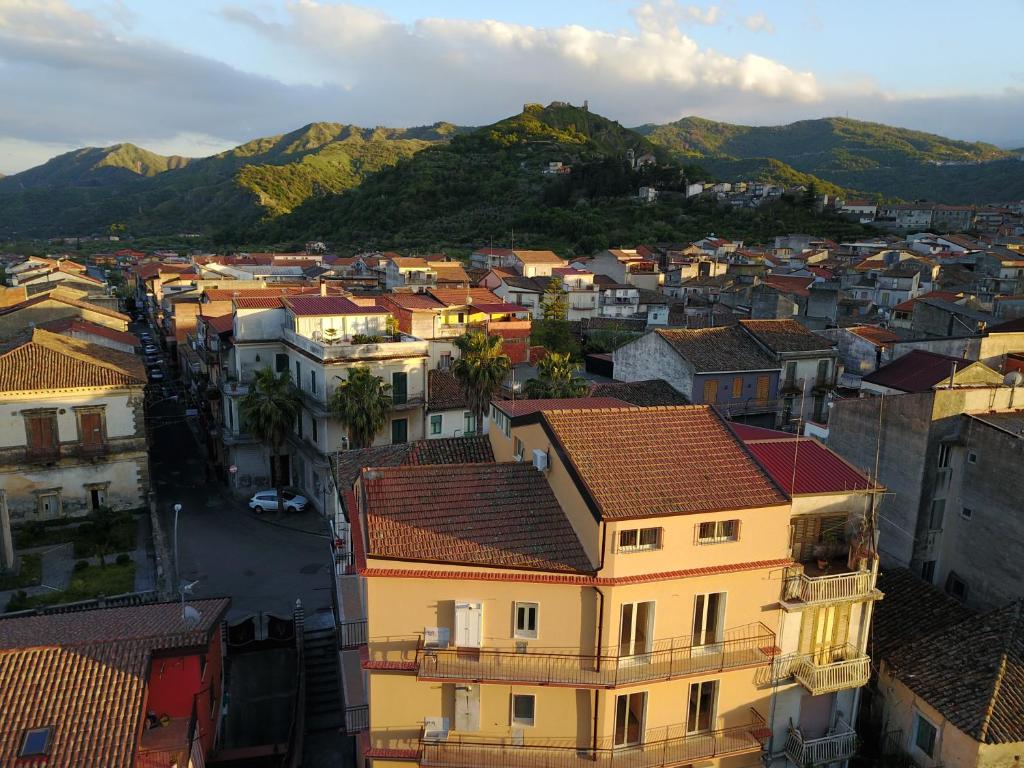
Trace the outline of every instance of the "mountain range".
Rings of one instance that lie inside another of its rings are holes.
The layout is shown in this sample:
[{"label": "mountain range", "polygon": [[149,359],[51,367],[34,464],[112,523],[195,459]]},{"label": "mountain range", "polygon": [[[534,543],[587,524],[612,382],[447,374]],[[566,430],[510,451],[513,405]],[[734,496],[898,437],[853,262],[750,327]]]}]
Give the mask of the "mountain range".
[{"label": "mountain range", "polygon": [[[787,184],[815,184],[820,191],[878,197],[979,203],[1024,197],[1024,176],[1020,153],[910,130],[840,118],[809,120],[776,127],[748,127],[690,117],[664,125],[642,125],[631,130],[579,107],[558,103],[526,106],[522,112],[488,127],[472,128],[443,123],[407,129],[365,128],[337,123],[314,123],[287,134],[253,140],[218,155],[197,159],[156,154],[131,144],[75,150],[21,173],[0,178],[0,236],[35,236],[97,232],[122,222],[134,234],[164,234],[192,231],[218,235],[227,242],[254,238],[331,236],[351,242],[405,237],[424,244],[451,242],[448,236],[469,238],[521,228],[521,237],[577,243],[637,228],[677,233],[690,213],[625,215],[614,202],[647,181],[669,191],[683,179],[724,180],[756,179]],[[624,155],[654,154],[662,171],[623,169]],[[572,175],[540,178],[548,161],[572,162]],[[599,209],[613,219],[602,223],[593,219]]]}]

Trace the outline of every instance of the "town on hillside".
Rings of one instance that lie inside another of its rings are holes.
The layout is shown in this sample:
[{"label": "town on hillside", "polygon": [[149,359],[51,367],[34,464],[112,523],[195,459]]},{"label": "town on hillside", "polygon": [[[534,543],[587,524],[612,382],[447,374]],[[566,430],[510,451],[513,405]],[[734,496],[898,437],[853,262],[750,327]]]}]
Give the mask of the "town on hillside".
[{"label": "town on hillside", "polygon": [[[754,244],[714,232],[691,242],[630,243],[580,256],[482,243],[466,256],[381,250],[338,256],[330,243],[314,241],[298,252],[171,250],[123,241],[92,249],[0,257],[0,766],[425,766],[818,768],[845,766],[994,768],[1019,764],[1024,738],[1024,228],[1017,210],[825,200],[818,203],[873,226],[870,235],[842,242],[801,232]],[[771,189],[718,185],[691,190],[744,206]]]}]

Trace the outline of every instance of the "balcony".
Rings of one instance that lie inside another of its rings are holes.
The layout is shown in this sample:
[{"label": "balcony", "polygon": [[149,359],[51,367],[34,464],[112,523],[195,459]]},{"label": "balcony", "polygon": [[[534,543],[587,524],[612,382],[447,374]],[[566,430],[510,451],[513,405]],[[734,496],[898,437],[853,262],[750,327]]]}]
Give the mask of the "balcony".
[{"label": "balcony", "polygon": [[850,645],[843,645],[800,657],[792,667],[794,677],[813,696],[861,687],[868,682],[870,675],[870,658]]},{"label": "balcony", "polygon": [[882,595],[875,588],[877,574],[874,570],[852,571],[814,575],[816,570],[812,564],[807,564],[788,569],[783,584],[783,594],[781,605],[787,611],[799,610],[824,604],[837,602],[876,599]]},{"label": "balcony", "polygon": [[61,449],[59,445],[42,447],[30,447],[25,449],[25,462],[32,464],[45,464],[58,461],[61,457]]},{"label": "balcony", "polygon": [[70,453],[76,457],[88,459],[96,459],[104,456],[110,451],[110,446],[104,441],[99,443],[80,443],[75,445],[70,448]]},{"label": "balcony", "polygon": [[765,399],[752,398],[741,401],[720,403],[715,405],[726,419],[746,415],[768,413],[782,410],[785,405],[784,401],[779,399]]},{"label": "balcony", "polygon": [[465,735],[451,736],[445,741],[421,741],[419,761],[422,766],[444,766],[448,768],[478,768],[482,766],[503,766],[511,768],[581,768],[596,766],[610,766],[616,768],[668,768],[718,758],[761,752],[769,733],[763,717],[755,710],[750,710],[748,721],[742,725],[688,735],[682,726],[674,726],[646,731],[639,744],[615,747],[611,738],[599,739],[596,745],[589,743],[582,745],[574,739],[534,739],[520,738],[517,743],[507,739]]},{"label": "balcony", "polygon": [[417,677],[427,680],[467,680],[477,682],[516,682],[528,684],[555,684],[589,688],[604,688],[714,673],[726,670],[769,664],[776,653],[775,634],[760,622],[725,631],[722,642],[700,646],[691,645],[692,636],[672,638],[656,641],[651,652],[632,656],[620,656],[617,648],[595,655],[582,655],[568,650],[531,648],[525,643],[521,643],[522,652],[489,648],[423,648],[421,643],[416,656]]},{"label": "balcony", "polygon": [[800,767],[821,765],[848,760],[856,754],[858,743],[857,734],[849,724],[839,718],[836,726],[829,735],[807,740],[798,728],[790,729],[784,748],[786,756],[795,764]]},{"label": "balcony", "polygon": [[384,341],[372,343],[353,343],[351,338],[341,338],[336,341],[319,341],[300,335],[290,328],[283,327],[283,336],[285,341],[324,362],[358,360],[358,361],[415,357],[428,357],[428,342],[402,334],[399,341]]}]

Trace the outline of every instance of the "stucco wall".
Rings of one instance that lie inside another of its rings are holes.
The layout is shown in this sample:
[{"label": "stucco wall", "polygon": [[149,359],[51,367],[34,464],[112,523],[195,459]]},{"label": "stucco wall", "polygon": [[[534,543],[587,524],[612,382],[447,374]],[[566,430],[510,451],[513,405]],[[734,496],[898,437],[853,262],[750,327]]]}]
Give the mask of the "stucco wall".
[{"label": "stucco wall", "polygon": [[651,332],[616,349],[613,354],[615,378],[620,381],[632,382],[660,378],[666,381],[682,394],[692,400],[694,376],[693,368],[677,354],[670,347],[657,333]]}]

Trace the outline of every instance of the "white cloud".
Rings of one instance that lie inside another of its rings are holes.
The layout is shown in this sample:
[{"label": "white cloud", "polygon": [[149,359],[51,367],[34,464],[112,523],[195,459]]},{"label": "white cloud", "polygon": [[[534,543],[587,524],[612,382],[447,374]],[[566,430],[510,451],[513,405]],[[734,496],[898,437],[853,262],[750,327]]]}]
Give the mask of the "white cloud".
[{"label": "white cloud", "polygon": [[767,18],[763,12],[758,13],[748,16],[743,19],[743,25],[749,30],[753,32],[764,32],[770,34],[774,34],[775,28],[771,21]]}]

